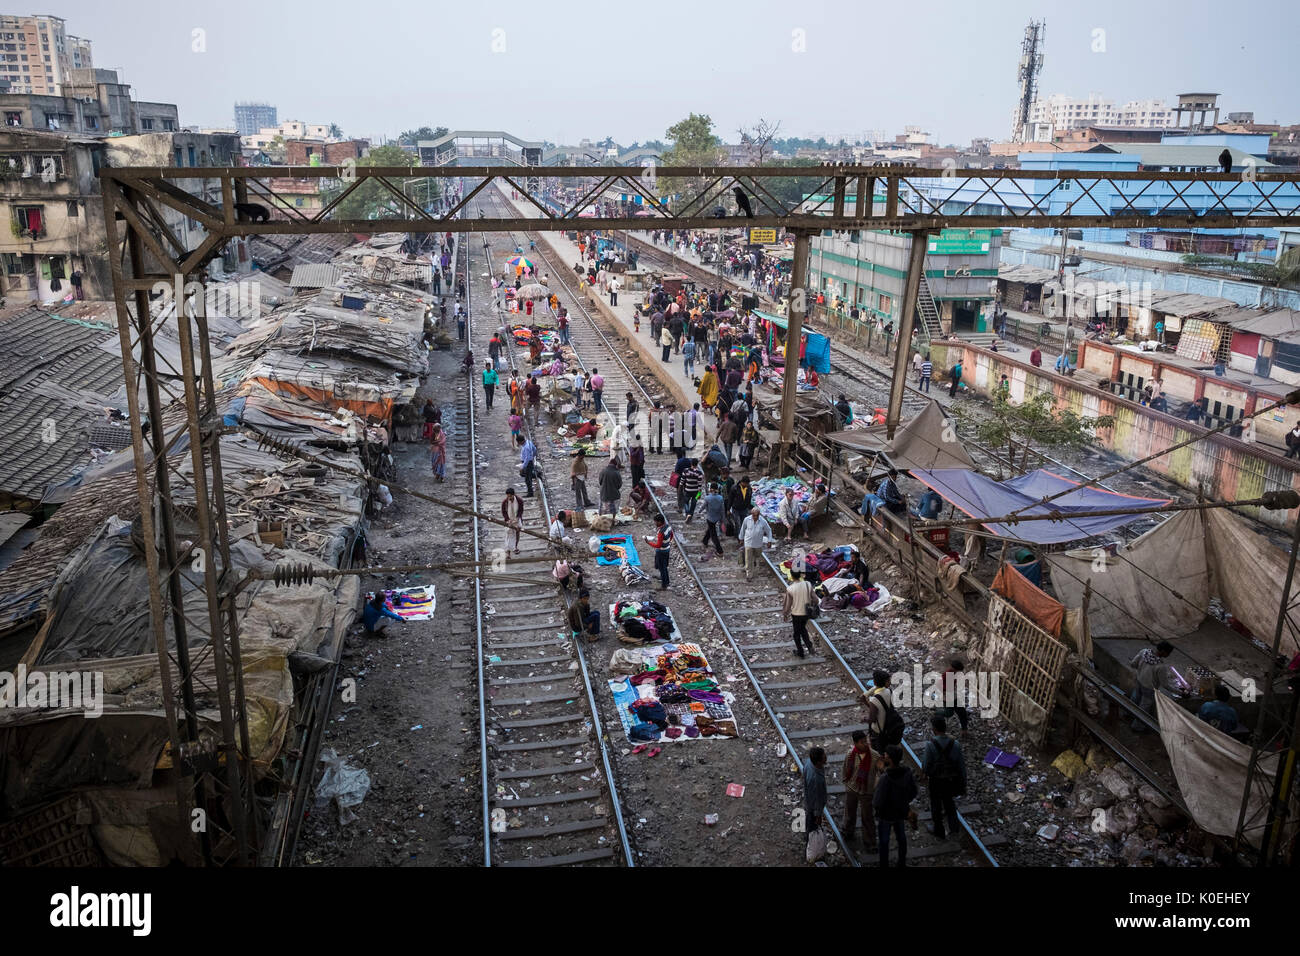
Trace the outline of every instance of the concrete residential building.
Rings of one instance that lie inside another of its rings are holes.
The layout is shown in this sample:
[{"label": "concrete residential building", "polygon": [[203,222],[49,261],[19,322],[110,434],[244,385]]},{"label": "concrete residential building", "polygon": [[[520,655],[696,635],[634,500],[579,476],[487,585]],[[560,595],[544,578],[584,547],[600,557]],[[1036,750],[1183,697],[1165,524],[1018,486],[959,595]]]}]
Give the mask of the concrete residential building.
[{"label": "concrete residential building", "polygon": [[[0,131],[0,217],[9,227],[0,231],[0,262],[3,266],[3,293],[6,299],[43,302],[68,296],[74,272],[80,274],[84,299],[104,299],[112,296],[98,171],[102,165],[212,166],[237,164],[239,142],[235,135],[215,136],[182,132],[151,133],[103,138],[20,129],[4,129]],[[161,206],[168,227],[187,248],[193,248],[207,235],[199,224],[179,211]],[[221,192],[215,180],[185,180],[185,189],[219,205]],[[248,268],[247,247],[232,241],[223,264],[230,273]]]},{"label": "concrete residential building", "polygon": [[260,129],[271,128],[278,126],[277,108],[271,104],[253,102],[237,102],[234,106],[235,127],[241,136],[248,136],[257,134]]},{"label": "concrete residential building", "polygon": [[112,70],[85,69],[71,71],[63,85],[63,93],[59,95],[40,93],[0,93],[0,112],[6,128],[22,128],[101,136],[153,132],[174,132],[180,129],[177,105],[133,100],[130,85],[120,83],[117,73]]},{"label": "concrete residential building", "polygon": [[64,88],[72,71],[93,68],[91,41],[66,33],[63,18],[48,16],[26,16],[0,15],[0,80],[7,81],[10,92],[58,96],[67,95]]},{"label": "concrete residential building", "polygon": [[1117,107],[1112,101],[1094,93],[1085,98],[1075,98],[1062,94],[1055,94],[1036,102],[1031,109],[1030,123],[1049,124],[1056,132],[1089,127],[1116,127],[1165,128],[1175,126],[1176,111],[1158,99],[1134,100]]}]

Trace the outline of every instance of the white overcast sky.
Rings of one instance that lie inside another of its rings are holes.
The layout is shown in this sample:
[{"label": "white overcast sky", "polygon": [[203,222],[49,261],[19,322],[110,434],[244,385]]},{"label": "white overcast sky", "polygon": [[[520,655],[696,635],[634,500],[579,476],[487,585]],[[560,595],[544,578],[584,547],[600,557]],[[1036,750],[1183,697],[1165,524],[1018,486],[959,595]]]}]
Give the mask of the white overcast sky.
[{"label": "white overcast sky", "polygon": [[[184,125],[231,126],[234,100],[264,100],[278,106],[280,118],[339,124],[348,135],[376,137],[423,125],[467,129],[504,129],[523,137],[568,143],[611,136],[622,143],[661,137],[668,126],[692,111],[710,114],[722,139],[735,142],[737,126],[762,118],[781,121],[781,135],[840,137],[881,129],[890,137],[907,125],[922,126],[944,143],[966,144],[974,135],[1006,139],[1017,93],[1016,70],[1024,27],[1030,18],[1047,20],[1042,92],[1084,96],[1093,91],[1115,100],[1173,98],[1178,92],[1219,92],[1223,111],[1254,110],[1258,122],[1300,122],[1294,54],[1300,23],[1299,0],[1256,0],[1238,5],[1197,0],[1093,0],[1085,3],[1008,0],[930,0],[918,5],[830,0],[656,0],[652,2],[397,2],[393,0],[247,0],[144,2],[136,0],[58,0],[40,12],[64,17],[69,32],[93,40],[96,66],[119,69],[141,99],[177,102]],[[203,30],[204,52],[195,52],[195,30]],[[803,31],[804,52],[796,52],[796,31]]]}]

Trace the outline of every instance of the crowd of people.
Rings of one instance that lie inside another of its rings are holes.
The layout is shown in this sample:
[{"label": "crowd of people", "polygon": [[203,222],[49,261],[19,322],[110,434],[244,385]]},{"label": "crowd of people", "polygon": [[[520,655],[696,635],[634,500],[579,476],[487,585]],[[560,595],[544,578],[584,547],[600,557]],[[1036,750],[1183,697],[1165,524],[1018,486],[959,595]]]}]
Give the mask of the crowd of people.
[{"label": "crowd of people", "polygon": [[737,241],[725,242],[720,250],[717,236],[712,230],[654,230],[651,234],[652,241],[684,257],[689,253],[695,255],[703,265],[721,265],[724,274],[775,301],[788,296],[790,287],[788,264],[760,247]]}]

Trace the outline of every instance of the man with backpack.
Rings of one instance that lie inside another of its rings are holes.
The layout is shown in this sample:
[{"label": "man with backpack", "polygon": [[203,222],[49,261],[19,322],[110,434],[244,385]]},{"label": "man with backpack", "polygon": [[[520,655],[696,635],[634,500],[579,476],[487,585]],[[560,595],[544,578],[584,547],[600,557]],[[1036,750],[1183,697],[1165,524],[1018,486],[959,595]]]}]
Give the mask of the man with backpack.
[{"label": "man with backpack", "polygon": [[922,773],[929,791],[932,822],[930,832],[942,840],[946,834],[944,824],[955,834],[959,828],[956,806],[956,798],[966,793],[966,771],[963,752],[960,743],[946,734],[946,721],[942,716],[936,715],[931,718],[932,737],[925,747],[922,764]]},{"label": "man with backpack", "polygon": [[807,625],[817,601],[814,586],[810,581],[803,580],[803,572],[798,570],[791,571],[792,583],[787,586],[783,604],[783,620],[793,620],[793,638],[796,654],[801,658],[805,658],[804,646],[809,654],[814,652],[813,644],[807,630]]},{"label": "man with backpack", "polygon": [[876,753],[883,753],[887,746],[900,744],[903,736],[904,723],[895,706],[890,688],[890,676],[888,672],[876,669],[873,673],[873,688],[863,701],[867,707],[866,722],[869,728],[871,747]]}]

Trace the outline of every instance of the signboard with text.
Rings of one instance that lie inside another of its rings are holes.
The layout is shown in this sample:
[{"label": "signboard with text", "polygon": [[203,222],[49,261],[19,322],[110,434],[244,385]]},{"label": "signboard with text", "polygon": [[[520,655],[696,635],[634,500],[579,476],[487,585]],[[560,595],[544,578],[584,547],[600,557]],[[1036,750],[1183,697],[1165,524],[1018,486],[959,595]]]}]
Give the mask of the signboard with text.
[{"label": "signboard with text", "polygon": [[777,230],[774,228],[749,228],[748,233],[748,242],[751,244],[774,244],[777,240]]},{"label": "signboard with text", "polygon": [[993,229],[945,229],[938,235],[930,236],[927,241],[927,254],[936,255],[975,255],[990,253]]}]

